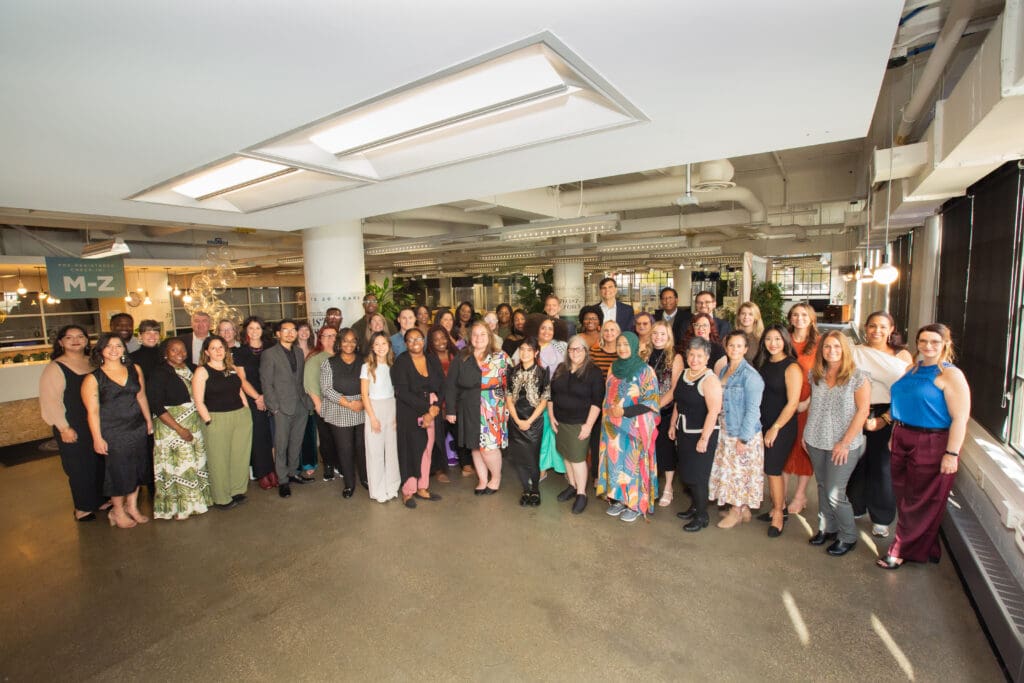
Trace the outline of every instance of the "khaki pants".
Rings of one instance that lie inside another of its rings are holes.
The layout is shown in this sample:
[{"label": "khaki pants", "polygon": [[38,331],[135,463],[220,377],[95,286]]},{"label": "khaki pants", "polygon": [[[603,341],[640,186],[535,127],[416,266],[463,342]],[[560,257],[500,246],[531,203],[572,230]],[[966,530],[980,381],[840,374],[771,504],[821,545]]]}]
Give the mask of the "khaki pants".
[{"label": "khaki pants", "polygon": [[207,466],[211,491],[214,503],[221,504],[231,503],[233,495],[244,494],[248,487],[250,456],[252,437],[252,417],[248,408],[242,407],[232,412],[211,412],[211,424],[206,426],[204,431],[207,453]]}]

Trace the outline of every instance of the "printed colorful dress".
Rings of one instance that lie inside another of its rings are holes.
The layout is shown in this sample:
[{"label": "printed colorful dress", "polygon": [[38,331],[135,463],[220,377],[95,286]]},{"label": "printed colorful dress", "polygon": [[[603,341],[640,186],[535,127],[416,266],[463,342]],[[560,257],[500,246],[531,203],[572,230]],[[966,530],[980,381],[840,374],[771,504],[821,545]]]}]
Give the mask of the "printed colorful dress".
[{"label": "printed colorful dress", "polygon": [[[165,406],[172,418],[192,434],[192,442],[186,442],[171,428],[159,420],[154,420],[154,473],[156,489],[153,504],[155,517],[159,519],[183,519],[193,515],[205,513],[213,502],[208,479],[206,452],[201,420],[194,403],[190,402],[175,406]],[[192,395],[191,382],[193,373],[186,367],[173,369]]]},{"label": "printed colorful dress", "polygon": [[[548,413],[545,409],[543,416],[543,428],[539,464],[541,473],[551,468],[562,474],[566,473],[563,459],[557,451],[554,432],[551,426]],[[567,352],[567,343],[560,341],[554,340],[540,350],[540,363],[548,373],[548,380],[552,378],[557,368],[563,361]]]},{"label": "printed colorful dress", "polygon": [[505,449],[508,444],[508,413],[505,394],[507,386],[507,376],[510,360],[506,354],[499,351],[488,356],[480,367],[481,377],[481,408],[480,412],[481,422],[480,448],[484,450]]},{"label": "printed colorful dress", "polygon": [[[644,366],[636,378],[624,382],[609,372],[606,392],[602,408],[602,427],[600,439],[600,460],[596,493],[621,502],[627,507],[646,515],[653,511],[658,489],[655,443],[660,406],[660,398],[656,376],[650,366]],[[623,408],[628,410],[632,406],[643,405],[651,409],[635,417],[609,418],[609,411],[621,402]]]}]

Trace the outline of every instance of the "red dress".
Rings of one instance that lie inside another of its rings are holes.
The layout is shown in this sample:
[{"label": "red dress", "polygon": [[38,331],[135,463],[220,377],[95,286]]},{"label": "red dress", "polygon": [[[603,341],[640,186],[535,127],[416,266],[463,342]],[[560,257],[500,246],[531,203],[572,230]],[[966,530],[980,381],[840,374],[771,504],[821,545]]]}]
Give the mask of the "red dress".
[{"label": "red dress", "polygon": [[[795,441],[783,469],[784,473],[806,476],[810,476],[814,474],[812,465],[803,445],[803,434],[808,418],[808,411],[797,413],[797,433]],[[807,377],[814,363],[815,355],[814,351],[807,355],[803,354],[808,343],[793,341],[794,350],[797,355],[797,361],[802,369],[803,379],[800,396],[800,402],[807,400],[810,395],[810,386]]]}]

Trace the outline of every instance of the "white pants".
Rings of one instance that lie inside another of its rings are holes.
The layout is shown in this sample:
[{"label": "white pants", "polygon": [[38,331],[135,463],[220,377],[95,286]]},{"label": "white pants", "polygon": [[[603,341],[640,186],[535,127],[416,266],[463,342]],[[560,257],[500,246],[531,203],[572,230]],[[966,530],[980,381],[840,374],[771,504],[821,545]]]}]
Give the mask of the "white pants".
[{"label": "white pants", "polygon": [[394,398],[376,399],[371,398],[370,402],[374,413],[381,426],[381,432],[374,433],[368,416],[364,428],[366,452],[367,479],[370,498],[382,503],[397,497],[401,482],[398,462],[396,420],[396,404]]}]

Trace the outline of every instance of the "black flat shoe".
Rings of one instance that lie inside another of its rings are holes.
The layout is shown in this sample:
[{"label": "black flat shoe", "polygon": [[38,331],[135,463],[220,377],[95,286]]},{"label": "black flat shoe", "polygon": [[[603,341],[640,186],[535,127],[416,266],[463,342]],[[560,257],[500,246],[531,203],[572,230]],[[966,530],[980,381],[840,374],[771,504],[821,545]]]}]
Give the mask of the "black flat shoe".
[{"label": "black flat shoe", "polygon": [[689,520],[697,514],[696,506],[691,505],[687,510],[680,512],[676,513],[677,518],[685,520]]},{"label": "black flat shoe", "polygon": [[418,493],[414,496],[422,500],[433,501],[439,501],[443,499],[440,495],[427,491],[428,495],[424,496]]},{"label": "black flat shoe", "polygon": [[856,541],[847,543],[837,539],[827,550],[828,554],[832,556],[839,557],[845,555],[856,546]]},{"label": "black flat shoe", "polygon": [[291,490],[289,484],[283,484],[278,487],[279,491],[279,496],[282,498],[286,498],[291,496]]},{"label": "black flat shoe", "polygon": [[361,479],[360,484],[364,489],[368,490],[368,482],[364,480],[362,480]]},{"label": "black flat shoe", "polygon": [[541,499],[540,495],[538,491],[531,491],[529,494],[529,505],[535,507],[539,506],[541,503]]},{"label": "black flat shoe", "polygon": [[90,512],[83,516],[79,518],[73,511],[73,515],[76,522],[88,522],[96,520],[96,515],[94,512]]},{"label": "black flat shoe", "polygon": [[330,481],[334,479],[335,475],[333,471],[326,471],[323,475],[323,481]]},{"label": "black flat shoe", "polygon": [[808,543],[815,546],[821,546],[828,542],[837,540],[837,532],[826,532],[818,531],[812,538],[808,540]]},{"label": "black flat shoe", "polygon": [[709,517],[706,515],[695,515],[687,524],[683,526],[683,530],[687,532],[698,532],[705,528],[709,525]]},{"label": "black flat shoe", "polygon": [[783,532],[785,524],[785,520],[782,527],[777,527],[770,525],[767,531],[767,536],[770,538],[776,538],[781,536]]},{"label": "black flat shoe", "polygon": [[288,475],[288,482],[303,485],[307,483],[312,480],[307,480],[301,477],[293,475]]},{"label": "black flat shoe", "polygon": [[586,495],[582,494],[577,494],[575,501],[572,508],[572,514],[580,514],[584,511],[587,506],[588,499]]},{"label": "black flat shoe", "polygon": [[497,493],[499,489],[494,489],[487,487],[486,486],[483,490],[481,495],[493,495]]},{"label": "black flat shoe", "polygon": [[415,500],[415,496],[411,496],[404,501],[404,506],[410,509],[414,509],[418,506]]},{"label": "black flat shoe", "polygon": [[904,562],[901,559],[886,555],[885,558],[878,559],[875,564],[879,567],[886,570],[897,570],[902,567]]},{"label": "black flat shoe", "polygon": [[236,494],[231,498],[235,504],[242,504],[247,500],[247,496],[244,494]]},{"label": "black flat shoe", "polygon": [[560,502],[566,502],[573,498],[577,495],[575,486],[570,485],[566,487],[563,491],[558,494],[557,499]]},{"label": "black flat shoe", "polygon": [[521,496],[519,503],[520,506],[528,506],[530,503],[530,495],[529,491],[524,491]]},{"label": "black flat shoe", "polygon": [[354,489],[350,487],[348,488],[343,489],[342,493],[342,497],[345,498],[351,498],[354,494]]},{"label": "black flat shoe", "polygon": [[487,495],[488,490],[485,486],[485,488],[479,489],[474,489],[474,495],[480,496],[485,495]]},{"label": "black flat shoe", "polygon": [[228,510],[233,508],[237,506],[237,502],[233,500],[231,502],[222,504],[214,503],[213,506],[214,507],[221,510]]}]

